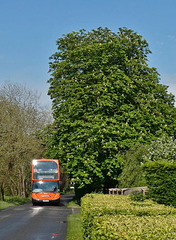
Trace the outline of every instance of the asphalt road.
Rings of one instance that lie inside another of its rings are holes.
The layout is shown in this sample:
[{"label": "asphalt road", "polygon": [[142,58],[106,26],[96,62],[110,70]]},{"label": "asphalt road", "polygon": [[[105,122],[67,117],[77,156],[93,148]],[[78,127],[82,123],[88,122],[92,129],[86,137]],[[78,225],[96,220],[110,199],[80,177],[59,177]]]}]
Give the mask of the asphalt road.
[{"label": "asphalt road", "polygon": [[32,203],[28,203],[23,205],[10,207],[6,209],[0,211],[0,240],[60,240],[65,240],[67,232],[67,216],[72,214],[72,209],[66,207],[67,203],[72,199],[73,195],[65,195],[61,197],[60,206],[45,205],[39,206],[32,206]]}]

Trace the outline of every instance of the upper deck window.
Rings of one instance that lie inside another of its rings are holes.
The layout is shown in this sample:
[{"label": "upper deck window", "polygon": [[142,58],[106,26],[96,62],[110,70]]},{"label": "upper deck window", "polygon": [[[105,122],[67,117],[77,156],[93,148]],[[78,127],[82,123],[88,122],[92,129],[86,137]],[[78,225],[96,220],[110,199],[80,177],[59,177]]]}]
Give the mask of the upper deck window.
[{"label": "upper deck window", "polygon": [[58,179],[58,166],[56,162],[54,161],[41,161],[33,160],[33,179]]}]

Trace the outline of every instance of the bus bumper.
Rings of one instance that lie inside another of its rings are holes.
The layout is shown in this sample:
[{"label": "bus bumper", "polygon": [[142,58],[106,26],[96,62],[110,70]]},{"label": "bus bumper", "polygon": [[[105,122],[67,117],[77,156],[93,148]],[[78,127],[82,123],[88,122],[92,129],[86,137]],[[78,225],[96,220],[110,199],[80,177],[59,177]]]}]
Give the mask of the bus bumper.
[{"label": "bus bumper", "polygon": [[34,207],[34,205],[38,205],[42,204],[47,203],[55,205],[59,205],[60,203],[60,199],[54,200],[40,200],[32,199],[32,203]]}]

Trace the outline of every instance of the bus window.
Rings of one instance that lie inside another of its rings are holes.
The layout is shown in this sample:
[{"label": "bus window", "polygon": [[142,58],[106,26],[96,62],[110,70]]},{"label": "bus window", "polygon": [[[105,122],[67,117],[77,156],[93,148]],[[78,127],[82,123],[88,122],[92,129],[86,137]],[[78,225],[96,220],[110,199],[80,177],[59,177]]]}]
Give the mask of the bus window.
[{"label": "bus window", "polygon": [[33,160],[33,179],[58,179],[58,164],[54,161],[41,161]]}]

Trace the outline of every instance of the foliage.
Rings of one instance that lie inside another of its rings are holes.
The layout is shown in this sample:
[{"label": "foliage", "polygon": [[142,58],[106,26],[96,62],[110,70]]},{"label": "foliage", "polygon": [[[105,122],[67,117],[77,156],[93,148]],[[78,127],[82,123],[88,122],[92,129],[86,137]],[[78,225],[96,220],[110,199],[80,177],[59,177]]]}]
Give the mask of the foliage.
[{"label": "foliage", "polygon": [[145,146],[142,144],[136,144],[124,153],[122,155],[122,159],[123,159],[122,163],[123,165],[122,172],[119,177],[119,187],[124,187],[128,188],[135,187],[144,186],[146,185],[145,180],[143,174],[142,167],[143,161],[144,163],[143,155],[146,154],[147,150],[147,146]]},{"label": "foliage", "polygon": [[169,135],[175,135],[175,119],[174,96],[167,93],[167,87],[163,85],[159,84],[159,77],[155,68],[150,68],[147,63],[147,56],[150,52],[147,41],[143,40],[141,36],[129,29],[124,28],[120,28],[118,33],[114,33],[108,29],[99,28],[90,32],[83,30],[65,35],[57,40],[57,52],[50,57],[50,62],[49,71],[51,75],[49,81],[50,85],[49,94],[53,102],[53,112],[54,122],[52,134],[49,140],[49,149],[46,154],[47,157],[60,159],[62,165],[65,165],[70,176],[70,178],[74,178],[77,189],[84,188],[80,194],[116,186],[118,177],[121,172],[121,158],[120,153],[128,149],[136,143],[149,143],[161,135],[165,132]]},{"label": "foliage", "polygon": [[1,195],[1,199],[5,199],[4,198],[5,191],[13,195],[18,195],[22,197],[28,196],[30,191],[31,165],[31,159],[33,158],[42,157],[45,149],[41,144],[41,138],[38,133],[41,132],[50,121],[48,118],[48,111],[40,107],[38,95],[25,87],[21,85],[9,83],[7,82],[1,87],[0,92],[0,179]]},{"label": "foliage", "polygon": [[150,188],[149,193],[152,198],[157,202],[176,206],[175,198],[175,194],[176,176],[175,172],[176,170],[176,141],[174,137],[170,137],[166,135],[163,135],[163,136],[154,141],[152,141],[148,148],[143,157],[144,165],[142,168],[145,172],[145,178],[147,183],[146,183],[149,187]]},{"label": "foliage", "polygon": [[176,139],[175,139],[172,137],[166,136],[168,135],[163,135],[163,136],[159,138],[154,141],[153,140],[148,148],[148,150],[144,155],[144,159],[147,161],[152,161],[165,160],[169,162],[175,162],[176,160]]},{"label": "foliage", "polygon": [[176,197],[175,199],[176,193],[176,163],[171,163],[164,161],[155,161],[153,162],[149,162],[143,165],[143,169],[145,172],[145,176],[147,184],[149,188],[149,196],[154,200],[159,203],[162,203],[167,205],[171,205],[176,207]]},{"label": "foliage", "polygon": [[171,240],[176,239],[176,230],[175,232],[176,224],[176,216],[142,216],[144,217],[137,216],[133,216],[121,215],[113,216],[107,215],[109,216],[100,216],[99,218],[95,218],[93,222],[94,226],[91,237],[86,239],[97,240],[107,239],[110,240],[129,240],[133,239],[142,240],[156,240],[160,239],[165,240]]},{"label": "foliage", "polygon": [[90,240],[101,239],[145,239],[161,239],[165,240],[171,239],[175,239],[176,235],[175,229],[176,225],[175,223],[176,217],[176,210],[175,208],[154,203],[152,200],[146,200],[142,202],[131,201],[128,196],[118,195],[108,195],[90,194],[82,197],[81,212],[81,217],[83,233],[83,237],[85,240],[90,239]]},{"label": "foliage", "polygon": [[130,199],[134,201],[141,202],[145,200],[145,196],[139,191],[133,191],[130,195]]}]

